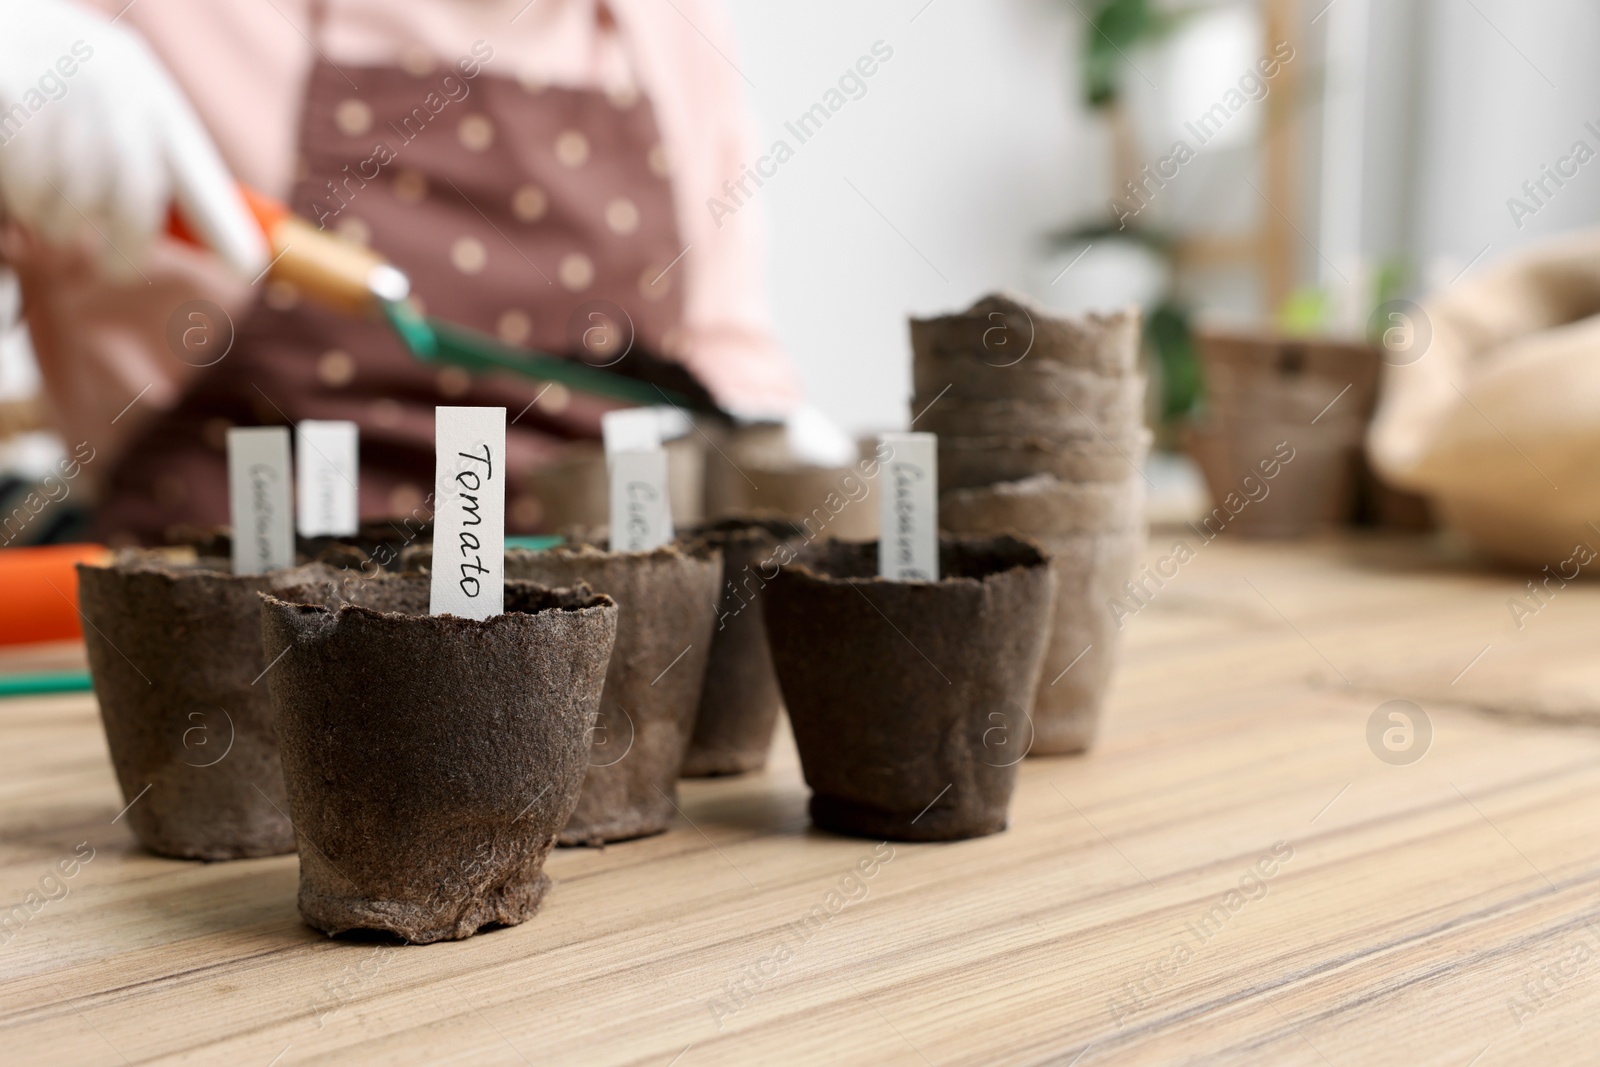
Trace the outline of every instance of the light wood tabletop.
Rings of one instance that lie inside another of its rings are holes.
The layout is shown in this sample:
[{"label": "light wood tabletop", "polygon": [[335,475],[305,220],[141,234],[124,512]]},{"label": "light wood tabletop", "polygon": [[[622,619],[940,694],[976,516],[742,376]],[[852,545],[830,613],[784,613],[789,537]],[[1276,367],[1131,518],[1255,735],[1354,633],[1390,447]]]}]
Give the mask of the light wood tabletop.
[{"label": "light wood tabletop", "polygon": [[[127,831],[92,697],[83,694],[0,701],[0,909],[42,890],[49,899],[0,941],[0,1061],[31,1064],[216,1063],[245,1067],[310,1063],[611,1064],[1135,1064],[1476,1065],[1594,1062],[1600,994],[1600,735],[1589,727],[1497,718],[1474,680],[1581,676],[1600,639],[1600,588],[1566,587],[1531,618],[1507,610],[1529,575],[1478,570],[1425,541],[1349,539],[1293,545],[1206,544],[1132,616],[1100,746],[1089,757],[1025,760],[1007,833],[956,844],[887,845],[811,831],[797,761],[785,732],[765,774],[683,784],[679,825],[666,835],[598,850],[559,850],[547,868],[557,882],[539,915],[524,925],[429,947],[321,937],[297,918],[295,857],[213,864],[164,860],[138,850]],[[1376,711],[1397,697],[1420,703],[1404,720]],[[1154,534],[1148,559],[1167,556],[1178,534]]]}]

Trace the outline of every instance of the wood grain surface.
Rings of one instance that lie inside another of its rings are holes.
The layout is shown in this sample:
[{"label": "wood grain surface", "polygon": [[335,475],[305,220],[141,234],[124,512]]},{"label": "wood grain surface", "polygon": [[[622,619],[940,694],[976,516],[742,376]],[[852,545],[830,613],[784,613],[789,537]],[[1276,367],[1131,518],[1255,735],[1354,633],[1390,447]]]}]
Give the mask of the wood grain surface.
[{"label": "wood grain surface", "polygon": [[[1493,700],[1464,698],[1479,670],[1503,692],[1520,671],[1530,686],[1593,662],[1600,633],[1600,588],[1568,587],[1519,629],[1506,603],[1531,575],[1481,571],[1424,541],[1343,539],[1286,547],[1219,542],[1203,547],[1132,618],[1101,745],[1090,757],[1025,761],[1007,833],[959,844],[881,846],[809,830],[804,786],[786,734],[764,775],[683,785],[679,825],[663,837],[596,850],[559,851],[548,867],[558,883],[535,920],[460,942],[421,947],[322,937],[298,921],[294,857],[207,865],[154,858],[131,843],[91,697],[65,696],[0,702],[0,908],[42,889],[52,897],[0,944],[0,1063],[438,1064],[1135,1064],[1476,1065],[1593,1062],[1600,993],[1600,736],[1587,727],[1496,717]],[[1384,762],[1367,740],[1379,705],[1410,692],[1432,728],[1425,756],[1407,764]],[[46,876],[85,842],[94,856],[65,880]],[[1166,556],[1178,534],[1154,535],[1149,559]]]}]

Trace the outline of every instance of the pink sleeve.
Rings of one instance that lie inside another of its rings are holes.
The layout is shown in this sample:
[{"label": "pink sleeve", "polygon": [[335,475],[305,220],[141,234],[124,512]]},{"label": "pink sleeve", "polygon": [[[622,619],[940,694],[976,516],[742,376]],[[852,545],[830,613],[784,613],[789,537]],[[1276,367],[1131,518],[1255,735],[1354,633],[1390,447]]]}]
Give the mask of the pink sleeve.
[{"label": "pink sleeve", "polygon": [[801,389],[793,367],[773,333],[765,289],[765,237],[759,191],[752,179],[745,182],[753,196],[723,188],[761,155],[753,119],[748,110],[731,27],[723,0],[612,0],[629,38],[641,80],[653,99],[672,170],[680,231],[688,251],[676,269],[688,270],[684,336],[678,354],[723,405],[744,415],[783,415],[801,403]]}]

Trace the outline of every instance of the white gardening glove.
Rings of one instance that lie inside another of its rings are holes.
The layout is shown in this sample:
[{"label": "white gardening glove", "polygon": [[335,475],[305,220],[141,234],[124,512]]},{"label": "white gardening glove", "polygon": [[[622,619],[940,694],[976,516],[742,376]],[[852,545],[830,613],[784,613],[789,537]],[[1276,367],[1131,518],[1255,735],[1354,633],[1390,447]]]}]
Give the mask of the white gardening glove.
[{"label": "white gardening glove", "polygon": [[267,244],[204,127],[165,69],[137,34],[60,0],[0,0],[0,213],[22,223],[53,243],[66,244],[86,237],[101,247],[103,265],[120,278],[133,274],[164,227],[168,206],[174,200],[193,231],[239,274],[252,279],[269,263]]},{"label": "white gardening glove", "polygon": [[822,467],[844,467],[860,459],[858,445],[820,409],[810,405],[803,405],[785,418],[785,427],[789,450],[794,458],[804,464]]}]

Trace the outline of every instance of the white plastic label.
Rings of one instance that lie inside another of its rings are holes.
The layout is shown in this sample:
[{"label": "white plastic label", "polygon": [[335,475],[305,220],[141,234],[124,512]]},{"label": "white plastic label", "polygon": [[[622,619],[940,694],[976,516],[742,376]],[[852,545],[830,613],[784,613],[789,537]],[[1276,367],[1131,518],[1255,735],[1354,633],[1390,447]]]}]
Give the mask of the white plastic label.
[{"label": "white plastic label", "polygon": [[471,619],[483,619],[502,614],[504,599],[504,544],[506,409],[501,407],[436,407],[436,476],[430,613],[435,615],[448,614]]},{"label": "white plastic label", "polygon": [[899,581],[937,581],[939,577],[939,559],[936,434],[928,433],[881,434],[880,454],[887,448],[892,454],[882,464],[880,478],[880,506],[879,573],[882,578]]},{"label": "white plastic label", "polygon": [[623,451],[649,451],[662,446],[662,421],[660,413],[654,408],[634,408],[607,412],[602,415],[602,430],[608,462],[614,454]]},{"label": "white plastic label", "polygon": [[651,550],[672,541],[674,533],[667,487],[667,454],[658,447],[651,450],[625,450],[612,454],[609,461],[610,503],[609,545],[612,551],[638,552]]},{"label": "white plastic label", "polygon": [[358,427],[354,422],[308,420],[298,423],[296,430],[297,481],[297,524],[299,533],[305,537],[354,535],[358,529]]},{"label": "white plastic label", "polygon": [[233,532],[232,566],[235,574],[257,574],[293,565],[295,548],[290,493],[290,439],[287,427],[260,427],[256,428],[230,428],[227,433],[230,516]]}]

